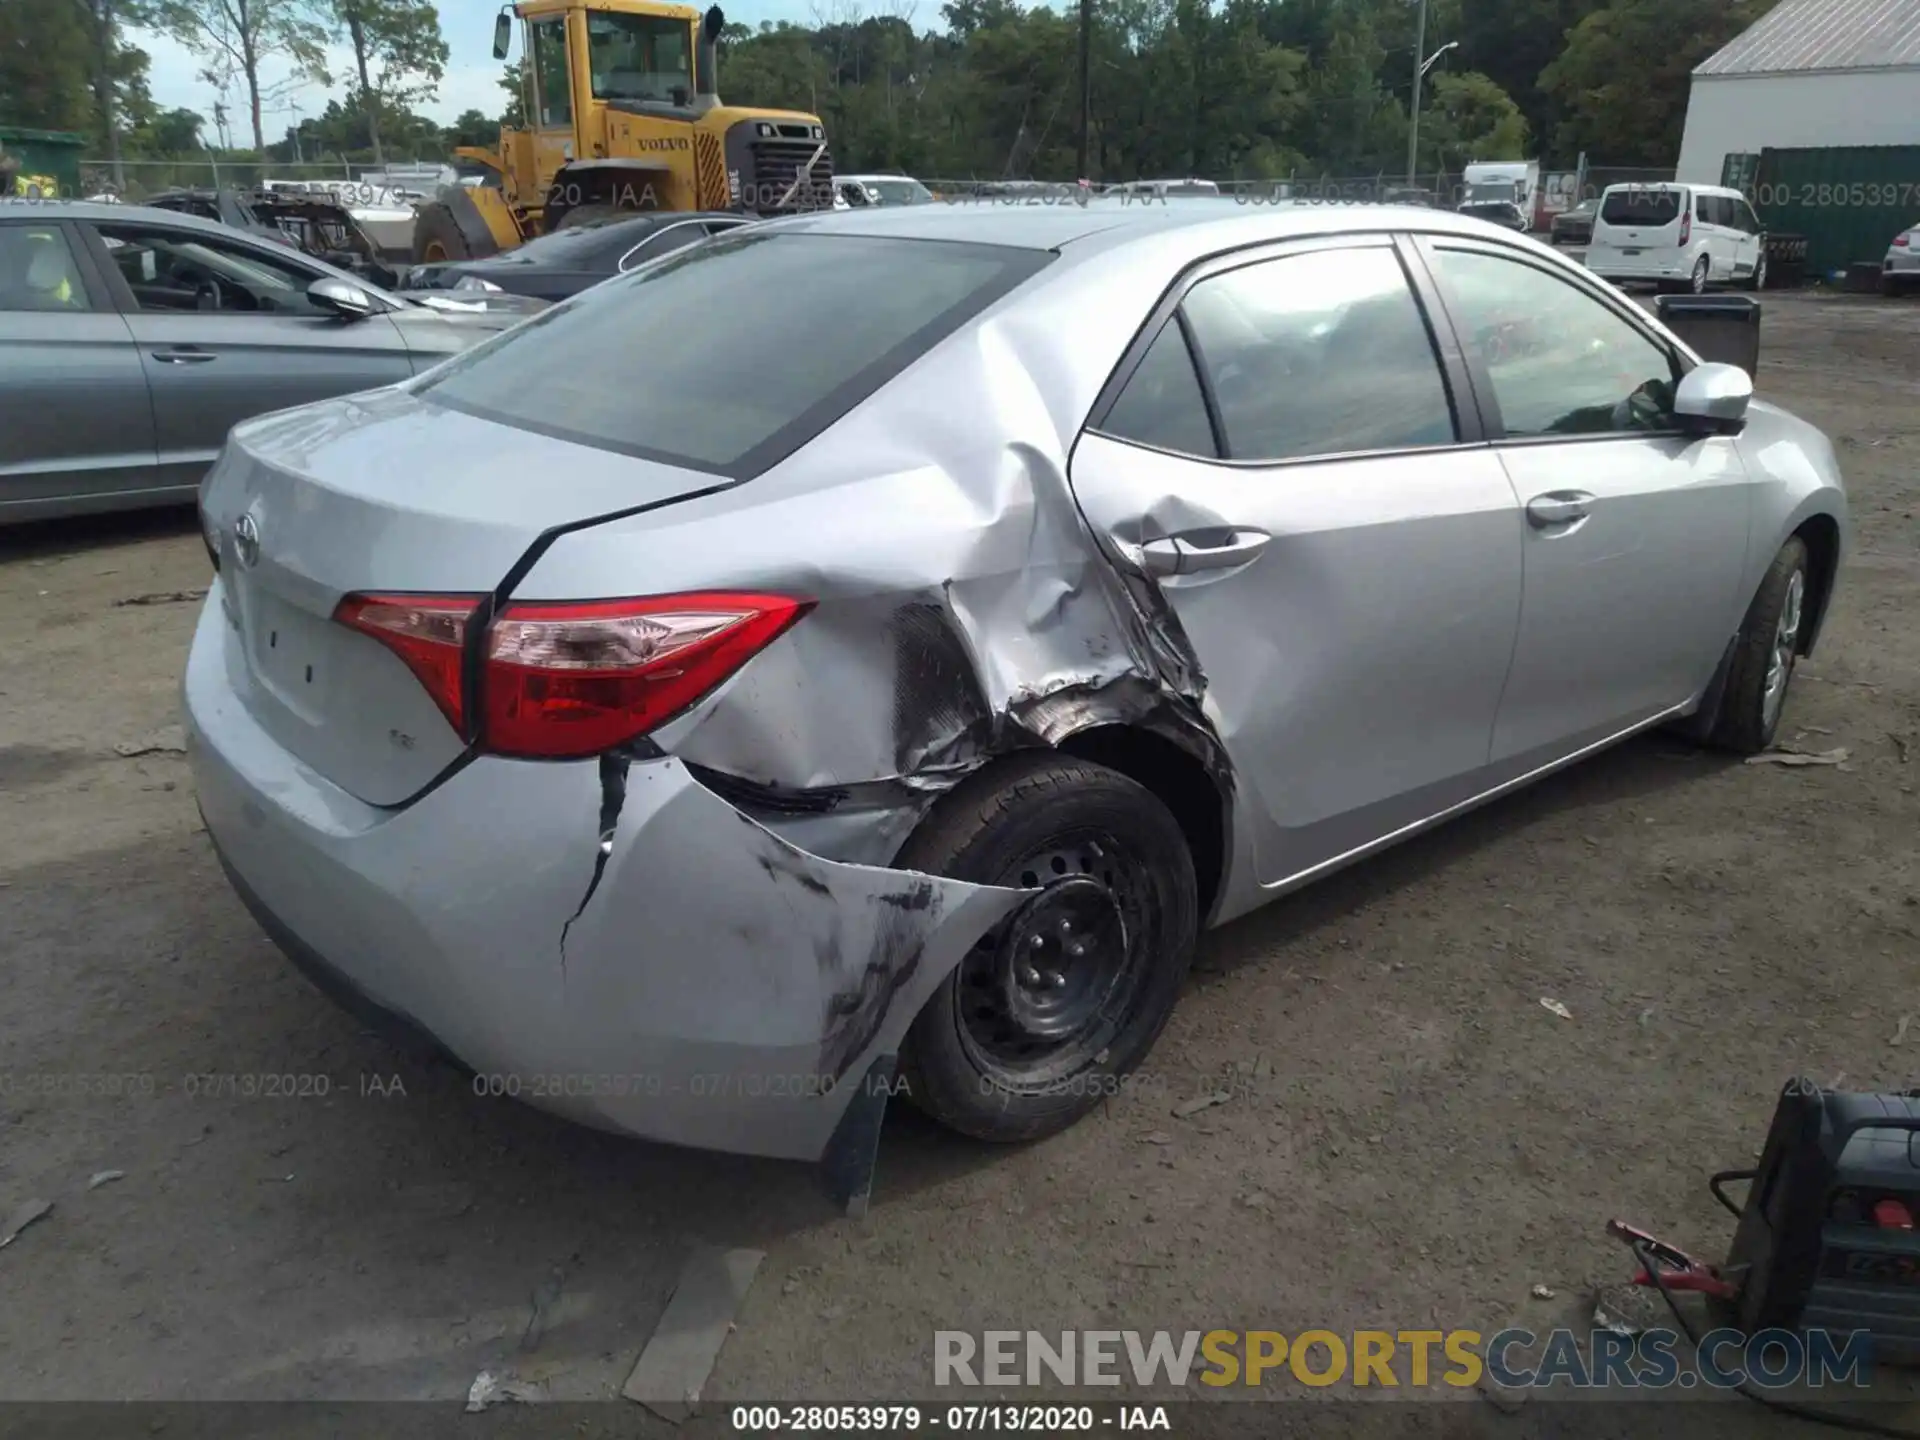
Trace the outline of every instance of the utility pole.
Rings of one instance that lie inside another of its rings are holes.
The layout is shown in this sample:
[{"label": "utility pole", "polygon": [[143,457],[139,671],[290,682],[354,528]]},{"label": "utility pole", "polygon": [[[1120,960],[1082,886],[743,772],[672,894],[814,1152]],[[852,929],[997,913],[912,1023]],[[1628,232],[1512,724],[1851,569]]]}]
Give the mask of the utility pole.
[{"label": "utility pole", "polygon": [[1078,163],[1077,180],[1090,179],[1090,52],[1093,6],[1093,0],[1079,0],[1079,48],[1080,118],[1078,138]]},{"label": "utility pole", "polygon": [[1413,54],[1416,65],[1411,94],[1406,184],[1410,190],[1416,183],[1417,145],[1422,82],[1424,73],[1425,35],[1427,12],[1427,0],[1418,0],[1418,14],[1416,24],[1416,38]]}]

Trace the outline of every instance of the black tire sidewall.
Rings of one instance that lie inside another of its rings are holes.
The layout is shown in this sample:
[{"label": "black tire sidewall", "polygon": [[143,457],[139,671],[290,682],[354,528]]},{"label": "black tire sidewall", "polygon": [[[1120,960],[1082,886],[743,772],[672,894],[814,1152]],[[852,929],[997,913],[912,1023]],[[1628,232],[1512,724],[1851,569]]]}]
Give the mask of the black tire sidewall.
[{"label": "black tire sidewall", "polygon": [[1050,754],[1009,760],[958,788],[908,843],[895,864],[982,884],[1013,883],[1021,860],[1047,848],[1052,838],[1093,828],[1117,835],[1152,859],[1141,878],[1153,888],[1147,906],[1155,931],[1139,941],[1147,946],[1146,971],[1121,1023],[1104,1050],[1078,1072],[1034,1091],[1012,1090],[979,1069],[961,1038],[959,970],[945,978],[912,1024],[902,1058],[909,1094],[918,1106],[954,1130],[987,1140],[1029,1140],[1064,1128],[1113,1093],[1146,1056],[1172,1013],[1191,962],[1199,927],[1198,892],[1192,860],[1178,822],[1156,796],[1128,778],[1102,766]]},{"label": "black tire sidewall", "polygon": [[1687,283],[1689,291],[1696,294],[1705,293],[1711,281],[1711,264],[1709,256],[1703,255],[1694,265]]},{"label": "black tire sidewall", "polygon": [[416,215],[412,251],[412,264],[438,263],[426,259],[426,247],[433,241],[439,241],[446,249],[445,263],[463,261],[472,258],[471,249],[447,205],[437,201],[420,206]]},{"label": "black tire sidewall", "polygon": [[[1785,711],[1787,695],[1783,695],[1780,710],[1769,725],[1765,715],[1765,681],[1774,638],[1792,576],[1798,571],[1803,577],[1801,645],[1811,603],[1808,553],[1804,542],[1796,536],[1789,539],[1775,555],[1752,600],[1738,636],[1719,715],[1712,737],[1715,744],[1742,754],[1760,753],[1773,743]],[[1790,696],[1793,675],[1790,669],[1785,686]]]}]

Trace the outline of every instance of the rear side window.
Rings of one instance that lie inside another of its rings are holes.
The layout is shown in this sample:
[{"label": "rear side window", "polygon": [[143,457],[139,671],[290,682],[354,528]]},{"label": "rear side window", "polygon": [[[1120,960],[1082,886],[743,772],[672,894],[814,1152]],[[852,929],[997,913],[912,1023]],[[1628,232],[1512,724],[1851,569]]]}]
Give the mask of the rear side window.
[{"label": "rear side window", "polygon": [[595,288],[589,301],[566,303],[452,362],[421,394],[431,401],[539,433],[741,479],[756,475],[811,439],[947,335],[1044,266],[1048,252],[972,244],[756,229],[717,238]]},{"label": "rear side window", "polygon": [[1608,191],[1601,202],[1600,219],[1608,225],[1638,228],[1653,228],[1663,226],[1678,219],[1687,198],[1688,192],[1676,189],[1627,187]]},{"label": "rear side window", "polygon": [[1099,428],[1109,435],[1162,449],[1207,458],[1217,458],[1217,451],[1204,397],[1187,343],[1178,321],[1169,321],[1154,341]]},{"label": "rear side window", "polygon": [[1277,460],[1448,444],[1457,438],[1449,398],[1427,327],[1398,259],[1389,247],[1375,246],[1311,251],[1241,267],[1201,281],[1189,293],[1183,305],[1216,401],[1229,459],[1243,461]]}]

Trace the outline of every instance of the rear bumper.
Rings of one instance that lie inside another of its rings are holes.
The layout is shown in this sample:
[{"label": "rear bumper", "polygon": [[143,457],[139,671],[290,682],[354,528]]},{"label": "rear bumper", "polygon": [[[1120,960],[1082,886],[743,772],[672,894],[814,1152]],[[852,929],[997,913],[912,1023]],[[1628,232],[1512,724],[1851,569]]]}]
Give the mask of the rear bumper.
[{"label": "rear bumper", "polygon": [[1690,276],[1693,256],[1671,252],[1630,256],[1611,250],[1598,253],[1590,246],[1585,257],[1586,266],[1593,273],[1607,280],[1684,280]]},{"label": "rear bumper", "polygon": [[[514,1096],[584,1123],[665,1142],[792,1159],[819,1160],[872,1061],[896,1051],[913,1017],[977,938],[1025,899],[1025,892],[824,860],[781,841],[702,786],[674,759],[547,764],[477,758],[406,807],[369,807],[305,766],[253,720],[229,661],[235,638],[215,581],[190,652],[183,698],[190,755],[205,825],[243,900],[292,959],[337,999],[424,1033],[473,1071],[476,1096]],[[602,856],[601,817],[618,810]]]}]

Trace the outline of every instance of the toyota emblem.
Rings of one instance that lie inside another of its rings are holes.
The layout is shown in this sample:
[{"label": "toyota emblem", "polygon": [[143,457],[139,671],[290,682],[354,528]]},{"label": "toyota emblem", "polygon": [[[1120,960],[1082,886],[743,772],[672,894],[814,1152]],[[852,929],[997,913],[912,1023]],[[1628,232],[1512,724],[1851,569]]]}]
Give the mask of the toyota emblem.
[{"label": "toyota emblem", "polygon": [[234,527],[234,539],[236,555],[243,568],[251,568],[258,560],[260,549],[260,537],[257,524],[250,514],[243,514],[236,521]]}]

